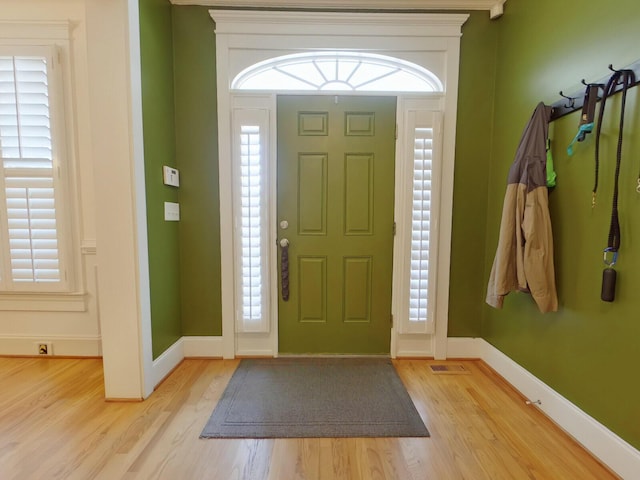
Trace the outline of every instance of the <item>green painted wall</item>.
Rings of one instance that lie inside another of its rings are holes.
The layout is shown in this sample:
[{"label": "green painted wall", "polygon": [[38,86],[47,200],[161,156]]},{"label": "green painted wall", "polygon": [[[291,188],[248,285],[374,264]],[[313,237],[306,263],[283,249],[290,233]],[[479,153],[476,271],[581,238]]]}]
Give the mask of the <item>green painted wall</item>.
[{"label": "green painted wall", "polygon": [[[615,8],[601,9],[595,1],[508,0],[504,17],[490,22],[485,12],[474,12],[463,28],[455,173],[449,336],[481,336],[634,446],[640,447],[640,423],[628,420],[640,418],[639,385],[633,378],[633,366],[638,363],[640,297],[633,291],[640,281],[640,250],[635,243],[640,237],[640,197],[634,191],[640,156],[640,140],[636,134],[640,120],[636,88],[630,94],[620,203],[623,235],[617,301],[610,305],[599,300],[602,249],[606,241],[612,178],[613,136],[605,136],[599,207],[594,210],[589,206],[593,175],[593,137],[579,146],[577,154],[569,159],[564,152],[578,125],[577,113],[553,123],[552,133],[559,184],[549,199],[554,231],[560,312],[541,316],[527,294],[510,294],[502,311],[484,305],[485,288],[496,247],[506,176],[523,129],[538,101],[555,102],[558,90],[577,91],[581,78],[592,79],[603,76],[609,63],[622,66],[638,59],[632,47],[640,41],[637,0],[619,0]],[[141,17],[146,160],[149,219],[154,355],[161,353],[181,335],[221,335],[215,56],[213,24],[205,7],[168,6],[166,0],[141,0]],[[161,184],[160,165],[177,165],[181,171],[180,197],[182,220],[179,227],[161,221],[162,201],[176,201],[178,193]],[[609,115],[605,130],[616,131]],[[610,114],[616,110],[617,100],[610,105]]]},{"label": "green painted wall", "polygon": [[216,64],[216,48],[214,30],[214,23],[205,7],[183,6],[173,6],[173,30],[175,85],[176,145],[176,156],[181,175],[180,197],[181,207],[180,236],[180,258],[182,335],[212,335],[217,336],[222,335],[221,303],[218,166]]},{"label": "green painted wall", "polygon": [[448,337],[479,337],[481,333],[481,322],[484,298],[483,290],[485,281],[484,262],[488,186],[487,175],[491,151],[497,35],[496,23],[490,20],[487,12],[473,12],[462,29],[455,166],[452,235],[452,248],[450,274],[449,322]]},{"label": "green painted wall", "polygon": [[176,166],[175,154],[176,150],[174,128],[174,89],[173,74],[171,5],[165,0],[140,0],[140,32],[144,144],[150,286],[151,296],[152,336],[153,357],[156,358],[182,336],[180,311],[179,223],[164,221],[164,201],[178,202],[178,190],[164,185],[162,179],[162,165]]},{"label": "green painted wall", "polygon": [[[221,317],[218,178],[217,153],[217,114],[215,80],[215,48],[214,25],[205,7],[174,7],[166,0],[140,0],[140,27],[147,217],[151,302],[153,358],[157,357],[184,335],[221,335],[222,326]],[[163,164],[179,168],[181,183],[179,189],[163,185],[162,178]],[[164,222],[164,201],[180,202],[181,222]]]},{"label": "green painted wall", "polygon": [[[613,304],[599,300],[603,264],[602,251],[607,241],[617,133],[613,118],[619,104],[619,96],[607,105],[608,117],[605,130],[598,206],[593,210],[590,204],[594,173],[594,136],[579,145],[577,154],[569,159],[565,149],[577,130],[579,114],[574,114],[552,123],[553,150],[559,184],[550,197],[560,309],[559,313],[539,314],[529,295],[516,293],[508,295],[503,311],[484,306],[482,336],[488,341],[579,407],[636,447],[640,449],[640,385],[633,370],[640,360],[640,297],[637,291],[640,280],[640,196],[635,191],[640,155],[638,88],[630,92],[621,180],[620,207],[622,236],[617,297]],[[620,68],[638,59],[640,4],[635,0],[619,0],[610,8],[602,8],[600,1],[508,0],[504,17],[496,22],[499,33],[492,157],[489,181],[485,275],[486,280],[495,254],[506,176],[523,129],[538,101],[555,102],[559,91],[572,92],[580,89],[580,79],[594,80],[606,75],[609,62]]]}]

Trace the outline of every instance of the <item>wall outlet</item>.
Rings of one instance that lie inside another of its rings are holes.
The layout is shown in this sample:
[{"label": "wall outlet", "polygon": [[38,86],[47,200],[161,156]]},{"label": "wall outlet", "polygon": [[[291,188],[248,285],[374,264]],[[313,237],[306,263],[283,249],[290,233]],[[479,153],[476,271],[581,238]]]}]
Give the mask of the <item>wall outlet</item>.
[{"label": "wall outlet", "polygon": [[50,342],[36,342],[37,350],[38,355],[42,355],[49,356],[53,354],[52,349],[52,343]]},{"label": "wall outlet", "polygon": [[164,202],[164,217],[165,221],[180,221],[180,209],[178,203],[168,202]]}]

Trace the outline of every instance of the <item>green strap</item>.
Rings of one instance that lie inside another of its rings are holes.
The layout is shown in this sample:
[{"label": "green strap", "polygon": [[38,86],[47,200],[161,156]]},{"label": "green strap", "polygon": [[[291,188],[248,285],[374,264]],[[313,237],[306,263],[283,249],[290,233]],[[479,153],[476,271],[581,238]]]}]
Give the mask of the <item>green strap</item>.
[{"label": "green strap", "polygon": [[548,148],[547,151],[546,174],[547,178],[547,187],[552,188],[556,186],[556,181],[557,175],[554,169],[553,160],[551,150],[551,148]]}]

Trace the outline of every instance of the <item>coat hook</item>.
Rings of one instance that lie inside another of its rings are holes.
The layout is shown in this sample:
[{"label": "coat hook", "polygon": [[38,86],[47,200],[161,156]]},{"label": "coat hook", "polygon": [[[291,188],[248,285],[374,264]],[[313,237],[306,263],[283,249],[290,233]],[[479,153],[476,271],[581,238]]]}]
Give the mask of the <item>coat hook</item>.
[{"label": "coat hook", "polygon": [[604,84],[589,82],[588,84],[585,79],[581,79],[581,83],[585,86],[589,87],[590,86],[597,86],[603,88],[604,88],[605,85]]},{"label": "coat hook", "polygon": [[608,67],[610,71],[615,72],[619,72],[619,70],[614,69],[611,63],[610,65],[609,63]]},{"label": "coat hook", "polygon": [[[604,89],[605,85],[604,84],[596,83],[587,83],[585,79],[581,79],[581,83],[585,86],[587,87],[596,86],[600,88]],[[598,99],[600,99],[599,97]]]},{"label": "coat hook", "polygon": [[564,107],[569,109],[574,108],[575,104],[575,98],[564,95],[562,91],[560,91],[559,94],[562,97],[568,100],[569,100],[569,104],[565,104],[565,106]]}]

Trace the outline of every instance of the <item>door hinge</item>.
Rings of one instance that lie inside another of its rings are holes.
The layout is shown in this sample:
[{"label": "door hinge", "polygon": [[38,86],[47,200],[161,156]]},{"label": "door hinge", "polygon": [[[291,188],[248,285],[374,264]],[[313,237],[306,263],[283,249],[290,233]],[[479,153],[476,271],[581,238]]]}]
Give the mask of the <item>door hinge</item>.
[{"label": "door hinge", "polygon": [[396,122],[395,131],[395,138],[397,141],[398,137],[398,125]]},{"label": "door hinge", "polygon": [[397,229],[397,225],[395,221],[393,223],[393,236],[396,236]]},{"label": "door hinge", "polygon": [[394,320],[393,314],[390,314],[390,322],[392,328],[393,326],[393,322],[394,324],[393,320]]}]

